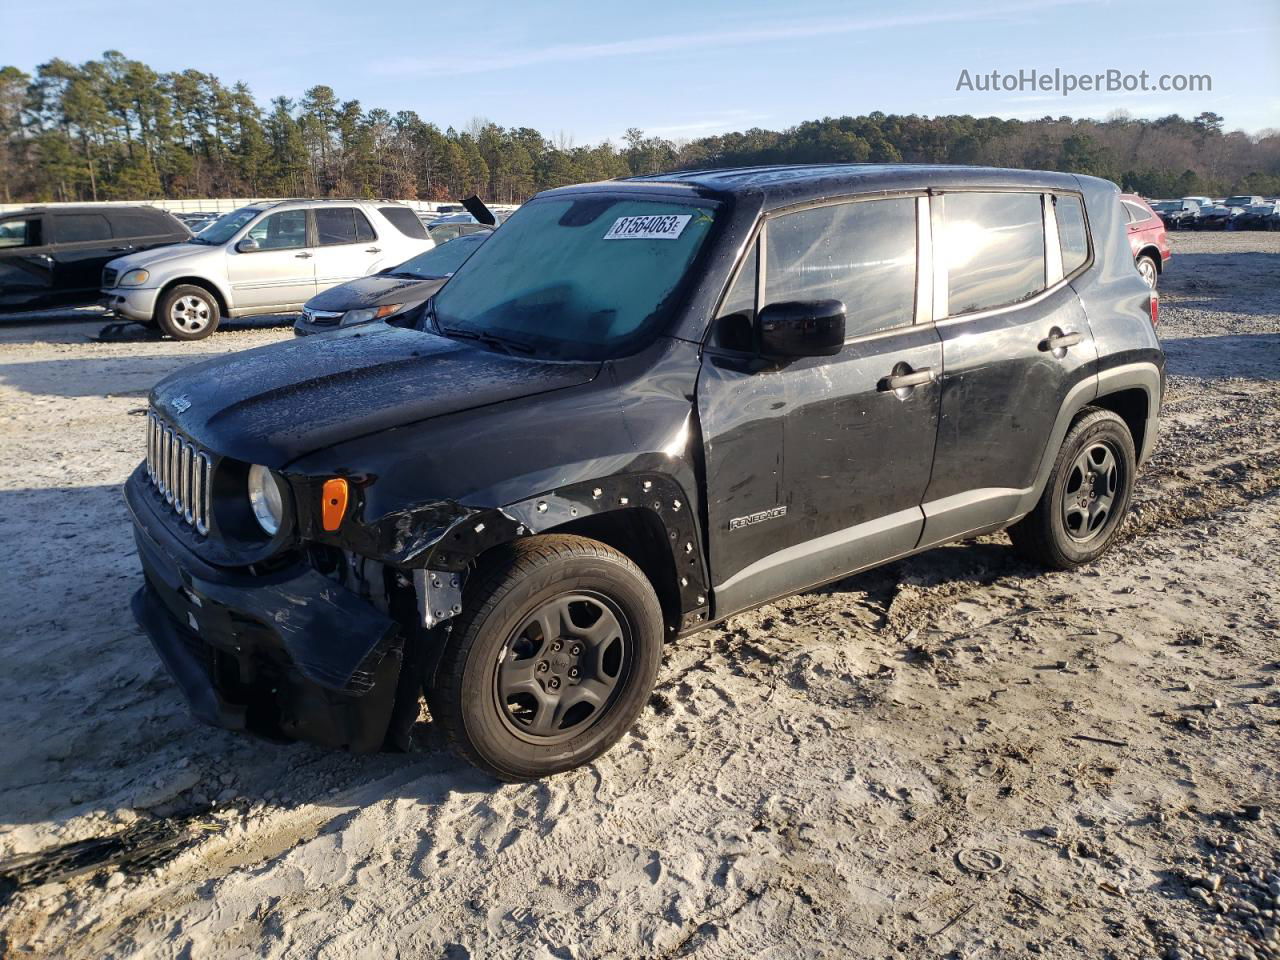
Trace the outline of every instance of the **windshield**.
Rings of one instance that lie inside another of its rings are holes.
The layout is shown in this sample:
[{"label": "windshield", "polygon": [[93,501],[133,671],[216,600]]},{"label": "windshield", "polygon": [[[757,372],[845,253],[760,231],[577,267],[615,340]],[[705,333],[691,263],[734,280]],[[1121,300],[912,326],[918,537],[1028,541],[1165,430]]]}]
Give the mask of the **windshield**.
[{"label": "windshield", "polygon": [[449,276],[457,270],[462,264],[488,237],[487,233],[460,237],[447,241],[428,251],[401,264],[390,271],[391,275],[424,278],[437,278]]},{"label": "windshield", "polygon": [[714,204],[593,195],[537,200],[523,206],[468,259],[434,299],[436,322],[443,332],[505,340],[526,352],[562,359],[599,359],[623,355],[650,329],[658,325],[674,304],[676,291],[712,226]]},{"label": "windshield", "polygon": [[1249,196],[1234,196],[1228,198],[1224,201],[1224,205],[1229,206],[1245,206],[1251,204],[1253,201],[1253,197]]},{"label": "windshield", "polygon": [[1150,205],[1156,212],[1171,212],[1181,209],[1181,204],[1173,201],[1158,201]]},{"label": "windshield", "polygon": [[244,226],[260,212],[260,208],[252,207],[245,207],[224,215],[218,218],[197,234],[192,241],[205,244],[220,245],[226,243]]}]

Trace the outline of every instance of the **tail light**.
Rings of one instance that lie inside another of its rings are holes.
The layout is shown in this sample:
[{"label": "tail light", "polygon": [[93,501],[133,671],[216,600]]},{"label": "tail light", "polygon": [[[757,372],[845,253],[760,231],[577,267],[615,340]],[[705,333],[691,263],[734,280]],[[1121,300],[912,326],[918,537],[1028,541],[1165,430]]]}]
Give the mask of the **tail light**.
[{"label": "tail light", "polygon": [[1154,328],[1159,325],[1159,300],[1158,295],[1153,291],[1150,296],[1149,306],[1150,320]]}]

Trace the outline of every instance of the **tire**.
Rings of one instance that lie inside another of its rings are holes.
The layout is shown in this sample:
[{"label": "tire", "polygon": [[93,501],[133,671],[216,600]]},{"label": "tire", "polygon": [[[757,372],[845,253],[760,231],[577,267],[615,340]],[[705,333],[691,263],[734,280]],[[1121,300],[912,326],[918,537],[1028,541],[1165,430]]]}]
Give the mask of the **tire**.
[{"label": "tire", "polygon": [[164,293],[157,304],[154,320],[163,333],[181,341],[195,341],[210,336],[218,326],[220,315],[217,299],[205,288],[189,284],[181,284]]},{"label": "tire", "polygon": [[[1015,547],[1027,558],[1056,569],[1071,570],[1097,559],[1112,545],[1130,504],[1136,470],[1136,457],[1133,439],[1127,426],[1117,414],[1105,409],[1086,408],[1067,432],[1044,491],[1034,510],[1007,531]],[[1084,468],[1086,460],[1097,479],[1092,485]],[[1105,506],[1105,516],[1098,517],[1097,510]],[[1098,454],[1104,450],[1109,459]]]},{"label": "tire", "polygon": [[603,754],[631,727],[649,698],[661,658],[664,624],[660,603],[648,579],[630,559],[600,542],[577,536],[537,535],[501,548],[473,574],[464,592],[463,612],[454,620],[426,692],[433,722],[438,722],[451,748],[476,766],[502,781],[535,780],[588,763]]},{"label": "tire", "polygon": [[1158,281],[1159,271],[1157,263],[1151,256],[1145,254],[1138,257],[1136,261],[1136,265],[1139,273],[1147,284],[1150,289],[1156,289]]}]

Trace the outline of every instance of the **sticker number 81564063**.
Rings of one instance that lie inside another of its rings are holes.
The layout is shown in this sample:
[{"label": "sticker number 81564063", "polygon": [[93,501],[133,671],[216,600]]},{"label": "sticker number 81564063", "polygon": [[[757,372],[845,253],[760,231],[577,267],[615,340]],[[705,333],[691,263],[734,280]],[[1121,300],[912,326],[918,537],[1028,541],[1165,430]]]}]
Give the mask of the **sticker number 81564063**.
[{"label": "sticker number 81564063", "polygon": [[633,239],[662,239],[673,240],[678,238],[691,219],[692,215],[649,215],[623,217],[617,218],[604,236],[604,240]]}]

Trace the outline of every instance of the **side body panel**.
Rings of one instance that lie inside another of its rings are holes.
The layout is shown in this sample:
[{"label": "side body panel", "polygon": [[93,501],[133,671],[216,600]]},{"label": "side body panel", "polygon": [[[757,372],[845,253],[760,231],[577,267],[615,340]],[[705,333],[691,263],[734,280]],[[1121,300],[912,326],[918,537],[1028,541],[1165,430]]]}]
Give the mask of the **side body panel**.
[{"label": "side body panel", "polygon": [[[1081,383],[1092,383],[1097,357],[1083,309],[1070,285],[1064,285],[1035,303],[972,318],[959,318],[938,323],[944,354],[944,373],[939,430],[932,477],[923,503],[927,520],[921,545],[939,543],[1016,517],[1021,499],[1033,490],[1046,443],[1062,405]],[[1063,334],[1081,333],[1081,343],[1061,351],[1045,350],[1045,341],[1056,331]]]}]

